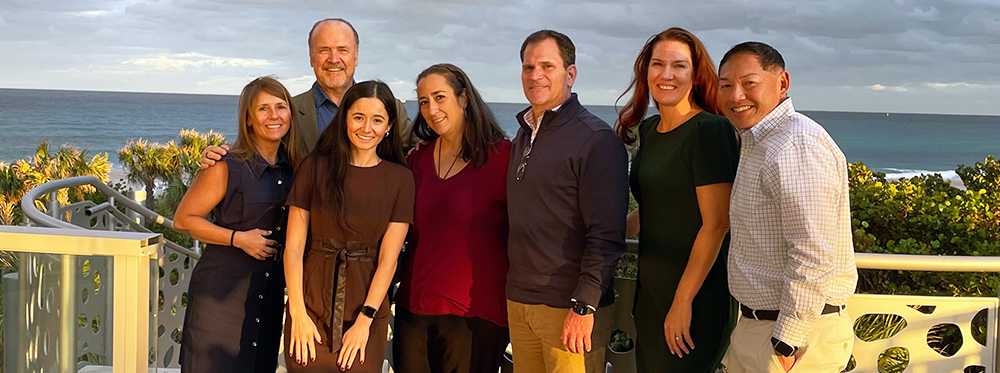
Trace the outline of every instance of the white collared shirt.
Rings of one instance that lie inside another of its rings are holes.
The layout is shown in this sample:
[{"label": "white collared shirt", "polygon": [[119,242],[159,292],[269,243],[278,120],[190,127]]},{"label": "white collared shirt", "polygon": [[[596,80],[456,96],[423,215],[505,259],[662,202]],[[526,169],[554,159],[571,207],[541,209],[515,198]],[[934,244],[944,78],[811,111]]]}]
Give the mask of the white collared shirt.
[{"label": "white collared shirt", "polygon": [[803,346],[815,318],[820,315],[825,304],[844,305],[855,290],[857,277],[852,237],[846,158],[828,133],[816,122],[794,110],[789,97],[782,102],[755,126],[741,132],[741,154],[730,205],[731,235],[728,270],[730,292],[739,302],[755,310],[780,310],[779,316],[772,336],[793,346]]}]

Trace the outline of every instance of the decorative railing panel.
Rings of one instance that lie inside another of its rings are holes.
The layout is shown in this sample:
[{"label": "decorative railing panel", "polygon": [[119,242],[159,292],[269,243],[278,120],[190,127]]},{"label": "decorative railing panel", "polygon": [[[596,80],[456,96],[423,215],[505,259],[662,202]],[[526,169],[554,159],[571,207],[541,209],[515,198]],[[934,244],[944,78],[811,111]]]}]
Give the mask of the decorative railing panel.
[{"label": "decorative railing panel", "polygon": [[112,258],[92,256],[74,258],[78,269],[75,283],[74,296],[76,300],[77,322],[76,341],[78,354],[77,358],[85,361],[103,365],[110,363],[111,353],[111,327],[112,303],[109,289]]},{"label": "decorative railing panel", "polygon": [[61,328],[61,311],[65,309],[60,290],[63,286],[61,272],[62,266],[61,262],[69,257],[44,254],[30,254],[26,253],[21,255],[21,267],[19,272],[20,284],[19,294],[24,315],[15,319],[26,332],[19,338],[26,343],[26,350],[17,365],[31,372],[57,372],[60,365],[63,341],[68,340],[72,341],[74,336],[72,328]]},{"label": "decorative railing panel", "polygon": [[181,333],[186,307],[187,291],[190,278],[197,260],[170,249],[164,247],[159,258],[158,278],[160,285],[160,290],[158,296],[158,324],[156,334],[160,348],[159,355],[160,367],[179,367],[179,360]]},{"label": "decorative railing panel", "polygon": [[[898,359],[897,365],[906,366],[906,372],[921,373],[959,373],[992,370],[996,363],[996,327],[997,309],[1000,302],[997,298],[961,298],[860,294],[852,297],[848,304],[848,312],[855,320],[856,329],[860,329],[876,315],[885,315],[881,326],[888,327],[897,332],[890,335],[880,335],[878,339],[867,341],[856,338],[853,354],[857,366],[850,372],[865,373],[878,373],[879,359]],[[952,345],[945,345],[940,336],[948,332],[954,330],[949,337]],[[973,320],[979,316],[981,325],[974,325]]]},{"label": "decorative railing panel", "polygon": [[[74,372],[78,370],[78,360],[85,361],[79,365],[107,363],[115,373],[145,371],[155,360],[155,340],[151,340],[149,326],[155,322],[155,314],[149,312],[152,306],[150,295],[159,287],[151,279],[150,267],[161,244],[159,235],[121,232],[106,232],[68,229],[0,226],[0,250],[15,252],[19,259],[19,272],[2,277],[6,300],[4,304],[5,330],[5,372]],[[102,268],[110,271],[102,274]]]}]

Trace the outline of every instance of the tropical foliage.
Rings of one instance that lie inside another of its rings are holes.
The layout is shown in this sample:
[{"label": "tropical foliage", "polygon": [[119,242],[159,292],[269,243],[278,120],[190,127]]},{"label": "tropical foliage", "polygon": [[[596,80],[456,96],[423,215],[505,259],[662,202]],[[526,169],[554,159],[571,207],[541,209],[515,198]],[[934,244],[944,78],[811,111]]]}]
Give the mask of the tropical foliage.
[{"label": "tropical foliage", "polygon": [[[9,225],[21,223],[20,202],[24,195],[32,188],[51,181],[76,176],[93,176],[107,183],[110,166],[107,154],[88,155],[89,151],[68,145],[63,145],[53,153],[49,142],[42,142],[31,157],[8,164],[0,162],[0,223]],[[82,200],[86,194],[96,191],[90,186],[60,190],[55,197],[64,205],[73,201]],[[48,196],[44,196],[35,202],[40,210],[45,211]]]},{"label": "tropical foliage", "polygon": [[155,142],[151,143],[143,139],[129,141],[123,148],[118,151],[118,158],[126,174],[127,180],[131,183],[137,183],[144,186],[146,194],[146,208],[153,208],[157,180],[164,180],[172,178],[178,171],[178,149],[167,144],[162,144]]},{"label": "tropical foliage", "polygon": [[180,140],[178,144],[172,141],[167,145],[177,149],[177,156],[178,170],[171,177],[164,180],[166,182],[161,202],[153,209],[164,216],[173,216],[177,206],[196,176],[201,172],[200,163],[202,154],[208,146],[219,146],[225,143],[225,137],[219,133],[212,131],[202,134],[192,130],[184,130],[179,133]]},{"label": "tropical foliage", "polygon": [[[991,156],[973,166],[959,165],[956,171],[967,189],[962,190],[951,185],[939,175],[926,175],[895,181],[887,181],[884,174],[870,171],[861,163],[851,164],[849,170],[855,250],[859,252],[901,254],[978,256],[1000,256],[1000,164]],[[1000,285],[1000,278],[997,273],[981,274],[969,273],[861,270],[859,282],[859,292],[968,296],[995,296]]]}]

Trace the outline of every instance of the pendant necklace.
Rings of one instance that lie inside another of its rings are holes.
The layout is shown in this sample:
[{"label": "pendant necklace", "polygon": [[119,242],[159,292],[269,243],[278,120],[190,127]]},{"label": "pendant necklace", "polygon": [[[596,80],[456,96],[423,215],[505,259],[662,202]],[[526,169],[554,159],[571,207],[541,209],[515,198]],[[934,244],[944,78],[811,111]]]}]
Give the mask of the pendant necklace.
[{"label": "pendant necklace", "polygon": [[455,164],[457,163],[458,156],[455,157],[452,163],[447,170],[444,176],[442,178],[440,171],[441,167],[441,163],[443,159],[442,156],[442,143],[444,142],[439,139],[438,144],[438,154],[437,175],[439,175],[439,178],[443,180],[447,179],[447,178]]}]

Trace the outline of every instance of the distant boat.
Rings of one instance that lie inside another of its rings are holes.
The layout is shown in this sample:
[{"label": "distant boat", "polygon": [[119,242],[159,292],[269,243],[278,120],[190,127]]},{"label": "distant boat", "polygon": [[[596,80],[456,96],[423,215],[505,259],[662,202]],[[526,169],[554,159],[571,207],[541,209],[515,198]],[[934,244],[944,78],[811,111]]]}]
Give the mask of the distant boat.
[{"label": "distant boat", "polygon": [[888,117],[891,115],[887,112],[886,115]]}]

